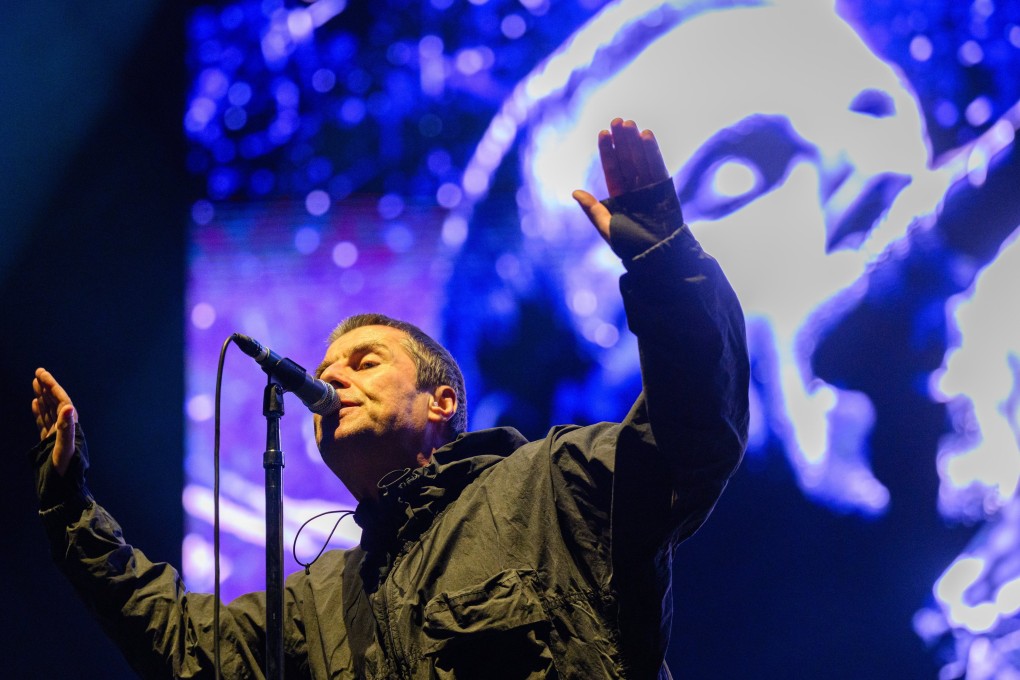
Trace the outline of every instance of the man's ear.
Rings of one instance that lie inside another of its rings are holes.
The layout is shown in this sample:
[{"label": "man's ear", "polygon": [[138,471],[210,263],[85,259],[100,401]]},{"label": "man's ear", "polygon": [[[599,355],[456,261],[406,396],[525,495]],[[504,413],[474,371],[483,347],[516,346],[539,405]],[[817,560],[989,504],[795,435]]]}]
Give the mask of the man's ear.
[{"label": "man's ear", "polygon": [[429,403],[429,410],[428,419],[432,422],[446,422],[455,414],[458,407],[456,391],[450,386],[443,385],[438,387],[433,390],[431,399]]}]

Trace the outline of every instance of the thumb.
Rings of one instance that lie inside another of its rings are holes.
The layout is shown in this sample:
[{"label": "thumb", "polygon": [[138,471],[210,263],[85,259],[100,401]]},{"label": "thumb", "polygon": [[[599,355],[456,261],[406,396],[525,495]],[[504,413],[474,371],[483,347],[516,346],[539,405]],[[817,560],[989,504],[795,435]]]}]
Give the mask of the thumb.
[{"label": "thumb", "polygon": [[611,215],[607,208],[603,205],[591,194],[583,190],[577,190],[573,192],[572,196],[606,242],[610,244],[610,227]]},{"label": "thumb", "polygon": [[56,436],[52,456],[52,462],[57,471],[61,476],[65,473],[69,466],[74,453],[74,444],[76,421],[76,414],[72,404],[64,404],[59,410],[56,425]]}]

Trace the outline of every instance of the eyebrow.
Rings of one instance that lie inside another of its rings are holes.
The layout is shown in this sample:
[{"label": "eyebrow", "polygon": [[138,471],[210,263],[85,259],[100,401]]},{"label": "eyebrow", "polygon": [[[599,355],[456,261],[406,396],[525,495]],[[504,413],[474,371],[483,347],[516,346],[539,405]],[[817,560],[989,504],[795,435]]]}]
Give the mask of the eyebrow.
[{"label": "eyebrow", "polygon": [[[353,346],[343,355],[340,358],[364,355],[371,353],[377,353],[389,357],[393,356],[391,351],[383,342],[372,340],[368,340],[359,343]],[[329,365],[338,360],[327,357],[320,364],[316,369],[314,373],[315,378],[319,378]]]}]

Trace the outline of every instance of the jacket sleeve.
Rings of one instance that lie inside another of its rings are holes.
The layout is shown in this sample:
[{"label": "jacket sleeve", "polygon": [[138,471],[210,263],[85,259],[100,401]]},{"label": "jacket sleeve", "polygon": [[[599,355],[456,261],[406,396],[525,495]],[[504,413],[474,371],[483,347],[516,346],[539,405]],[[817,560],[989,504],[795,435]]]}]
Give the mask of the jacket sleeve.
[{"label": "jacket sleeve", "polygon": [[707,518],[742,457],[747,441],[749,369],[743,314],[735,294],[716,261],[703,251],[685,223],[671,179],[657,184],[604,202],[612,214],[611,244],[627,270],[619,282],[629,325],[639,341],[643,392],[623,424],[616,452],[612,511],[614,556],[623,550],[647,554],[666,543],[675,545],[695,532]]},{"label": "jacket sleeve", "polygon": [[[83,479],[89,463],[86,443],[80,427],[76,429],[75,455],[69,470],[62,476],[55,471],[50,460],[54,437],[46,439],[32,449],[42,519],[50,542],[52,558],[135,670],[144,678],[214,678],[213,595],[188,593],[177,571],[167,563],[155,563],[125,541],[120,526],[92,497]],[[262,678],[265,647],[265,593],[256,593],[240,597],[221,609],[221,666],[224,678]],[[285,621],[289,621],[284,643],[288,661],[306,658],[295,604],[289,592],[285,596]],[[301,677],[300,669],[287,667],[289,677]]]}]

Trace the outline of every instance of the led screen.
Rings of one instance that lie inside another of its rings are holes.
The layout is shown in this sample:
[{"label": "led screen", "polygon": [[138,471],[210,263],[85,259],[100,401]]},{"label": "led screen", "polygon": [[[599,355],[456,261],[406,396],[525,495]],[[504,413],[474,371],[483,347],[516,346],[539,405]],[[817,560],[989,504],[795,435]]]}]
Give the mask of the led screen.
[{"label": "led screen", "polygon": [[[472,429],[508,423],[535,437],[554,423],[619,419],[640,388],[636,351],[616,289],[621,266],[569,199],[575,187],[604,194],[593,140],[613,116],[622,115],[656,131],[693,232],[725,268],[745,308],[754,371],[751,456],[784,456],[797,486],[814,504],[865,522],[883,517],[897,496],[874,472],[874,457],[896,455],[870,446],[874,424],[895,397],[870,373],[890,346],[938,353],[909,387],[946,410],[944,429],[928,460],[941,479],[938,509],[944,520],[980,527],[967,551],[947,567],[911,623],[923,642],[952,639],[951,652],[939,652],[948,673],[984,668],[1020,670],[1011,636],[1020,608],[1020,566],[1014,558],[1020,524],[1020,321],[1014,292],[1020,290],[1018,181],[1011,161],[1020,112],[1020,3],[808,2],[485,1],[282,3],[238,1],[196,8],[189,21],[190,94],[183,123],[190,140],[189,167],[204,183],[192,206],[188,342],[185,577],[192,589],[211,590],[213,392],[219,345],[234,331],[250,335],[310,368],[319,363],[331,327],[353,312],[380,311],[416,323],[448,345],[466,373]],[[263,587],[263,376],[251,361],[228,353],[223,390],[223,590],[226,598]],[[326,510],[352,508],[354,501],[318,460],[308,414],[293,397],[284,420],[286,545],[304,521]],[[295,552],[306,562],[326,543],[335,521],[327,515],[302,530]],[[892,336],[875,338],[868,314],[893,308],[906,318]],[[359,529],[348,518],[332,533],[331,546],[356,544]],[[288,550],[287,572],[299,568]]]}]

